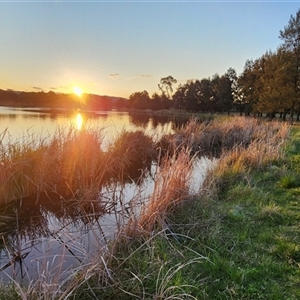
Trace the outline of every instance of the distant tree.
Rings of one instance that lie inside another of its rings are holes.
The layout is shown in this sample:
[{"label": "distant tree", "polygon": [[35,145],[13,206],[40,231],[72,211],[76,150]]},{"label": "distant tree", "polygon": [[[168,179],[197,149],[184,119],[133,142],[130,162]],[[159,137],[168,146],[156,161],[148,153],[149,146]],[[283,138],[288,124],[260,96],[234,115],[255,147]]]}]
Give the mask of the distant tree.
[{"label": "distant tree", "polygon": [[186,109],[186,97],[187,83],[183,85],[181,84],[180,84],[177,89],[173,96],[174,105],[176,109]]},{"label": "distant tree", "polygon": [[234,87],[236,84],[237,79],[237,75],[236,70],[230,67],[226,72],[225,75],[231,82],[233,85],[232,89],[234,89]]},{"label": "distant tree", "polygon": [[289,58],[290,54],[281,48],[276,52],[267,52],[263,55],[264,63],[264,70],[258,79],[258,84],[260,88],[260,92],[254,108],[258,111],[266,113],[272,118],[279,112],[284,114],[294,106],[294,91],[292,81],[293,72],[291,62]]},{"label": "distant tree", "polygon": [[238,101],[239,91],[238,78],[236,70],[234,68],[230,68],[226,71],[225,76],[230,80],[231,84],[232,101],[231,106],[232,106],[237,99]]},{"label": "distant tree", "polygon": [[172,97],[173,93],[173,89],[172,85],[177,83],[177,80],[170,75],[169,76],[162,78],[161,77],[160,84],[158,84],[159,89],[162,93],[162,94],[167,96],[170,100]]},{"label": "distant tree", "polygon": [[213,94],[212,92],[213,102],[213,110],[216,112],[226,112],[230,115],[230,110],[233,102],[232,83],[229,76],[224,75],[220,77],[217,73],[216,75],[213,76],[212,81],[211,79]]},{"label": "distant tree", "polygon": [[260,114],[264,113],[273,118],[278,111],[284,116],[286,113],[297,108],[295,100],[294,83],[295,74],[294,61],[290,51],[280,47],[276,52],[267,51],[264,55],[254,61],[247,61],[243,72],[238,79],[239,87],[240,85],[239,105],[244,108],[245,112],[251,112]]},{"label": "distant tree", "polygon": [[238,79],[239,90],[238,101],[236,101],[236,104],[241,113],[243,112],[247,115],[253,112],[253,108],[257,100],[259,91],[258,93],[259,88],[258,83],[259,73],[264,69],[260,65],[259,60],[254,61],[252,60],[247,60],[245,64],[244,69],[242,73]]},{"label": "distant tree", "polygon": [[214,112],[215,110],[215,93],[213,89],[213,85],[211,79],[209,78],[205,79],[202,79],[200,82],[199,101],[199,110],[203,112]]},{"label": "distant tree", "polygon": [[129,101],[129,106],[132,108],[141,109],[145,109],[149,108],[150,98],[148,92],[144,90],[145,91],[140,92],[136,92],[130,95],[129,98],[128,103]]},{"label": "distant tree", "polygon": [[293,82],[294,92],[293,103],[291,104],[290,111],[291,116],[290,121],[292,122],[294,110],[299,107],[300,97],[300,39],[300,8],[295,16],[291,15],[288,25],[284,27],[284,30],[280,30],[279,38],[283,41],[282,48],[291,53],[293,58],[294,64],[293,62],[294,67],[293,78],[292,77]]},{"label": "distant tree", "polygon": [[128,99],[122,98],[118,98],[115,104],[116,109],[120,110],[128,108]]},{"label": "distant tree", "polygon": [[169,98],[164,94],[162,95],[161,96],[162,109],[165,109],[174,108],[174,104],[172,99]]},{"label": "distant tree", "polygon": [[160,110],[162,106],[161,100],[161,96],[159,94],[155,93],[151,96],[150,101],[149,108],[155,110]]},{"label": "distant tree", "polygon": [[0,105],[7,106],[12,106],[19,105],[20,107],[19,93],[15,92],[17,91],[9,90],[0,90]]},{"label": "distant tree", "polygon": [[184,84],[179,86],[173,97],[173,101],[175,102],[175,107],[178,109],[184,109],[190,111],[199,111],[201,102],[201,86],[199,80],[195,80],[197,81],[188,81]]},{"label": "distant tree", "polygon": [[189,111],[208,112],[214,111],[214,100],[215,100],[213,88],[212,83],[210,79],[202,79],[201,81],[197,80],[193,80],[187,81],[187,83],[179,86],[176,92],[173,97],[173,101],[175,102],[175,107],[181,109],[185,109]]}]

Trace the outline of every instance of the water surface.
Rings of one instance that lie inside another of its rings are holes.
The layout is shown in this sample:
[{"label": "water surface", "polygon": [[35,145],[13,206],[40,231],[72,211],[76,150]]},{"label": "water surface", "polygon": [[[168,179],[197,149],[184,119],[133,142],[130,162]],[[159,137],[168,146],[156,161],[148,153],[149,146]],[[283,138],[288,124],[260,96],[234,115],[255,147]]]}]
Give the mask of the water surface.
[{"label": "water surface", "polygon": [[[157,165],[153,165],[150,173],[139,186],[133,181],[125,184],[119,183],[112,186],[103,187],[99,192],[99,196],[97,200],[81,202],[60,200],[58,195],[41,195],[36,201],[21,199],[0,208],[0,279],[6,282],[12,278],[19,282],[29,282],[34,279],[40,278],[46,283],[61,282],[78,268],[91,262],[107,245],[119,228],[118,227],[126,222],[130,215],[131,207],[144,204],[152,191],[154,184],[153,176],[156,172]],[[128,131],[142,130],[154,137],[173,132],[174,128],[180,126],[180,121],[164,117],[158,118],[142,115],[131,115],[126,112],[109,111],[105,112],[88,112],[76,111],[72,112],[60,111],[53,112],[35,109],[20,109],[0,107],[0,128],[2,133],[6,133],[1,143],[5,143],[9,139],[18,141],[29,135],[44,139],[50,138],[59,130],[81,130],[85,128],[99,128],[103,133],[104,140],[110,143],[124,128]],[[211,165],[211,160],[203,158],[195,161],[190,193],[197,193],[205,176],[206,171]]]}]

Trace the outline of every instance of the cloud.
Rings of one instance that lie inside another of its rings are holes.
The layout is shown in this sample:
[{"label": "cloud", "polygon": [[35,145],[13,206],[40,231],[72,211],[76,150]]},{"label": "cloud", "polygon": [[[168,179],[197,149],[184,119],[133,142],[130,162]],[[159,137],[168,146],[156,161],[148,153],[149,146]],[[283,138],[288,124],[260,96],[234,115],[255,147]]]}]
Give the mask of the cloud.
[{"label": "cloud", "polygon": [[121,75],[118,73],[111,73],[113,74],[109,74],[109,76],[111,79],[115,79],[119,77]]},{"label": "cloud", "polygon": [[40,87],[32,87],[33,89],[38,90],[44,90]]},{"label": "cloud", "polygon": [[139,75],[132,77],[127,78],[126,80],[132,80],[141,79],[145,79],[153,77],[153,75],[141,74],[143,75]]},{"label": "cloud", "polygon": [[58,88],[56,87],[50,87],[50,90],[56,90]]}]

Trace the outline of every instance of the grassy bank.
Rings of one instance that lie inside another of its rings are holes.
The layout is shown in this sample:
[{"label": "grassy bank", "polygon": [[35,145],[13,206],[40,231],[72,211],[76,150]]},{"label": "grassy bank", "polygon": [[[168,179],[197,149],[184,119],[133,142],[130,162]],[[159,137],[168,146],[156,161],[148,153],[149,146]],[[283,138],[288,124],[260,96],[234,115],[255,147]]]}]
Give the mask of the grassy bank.
[{"label": "grassy bank", "polygon": [[299,208],[300,186],[299,166],[300,136],[299,130],[293,129],[287,148],[284,142],[287,133],[286,128],[281,132],[278,128],[272,131],[270,126],[263,136],[259,136],[260,131],[255,131],[258,136],[247,149],[238,147],[228,152],[221,157],[219,166],[209,174],[201,194],[181,205],[165,218],[163,224],[146,237],[138,237],[120,244],[114,250],[114,254],[103,268],[104,272],[99,276],[92,277],[73,294],[74,299],[96,298],[107,299],[299,299],[300,270],[299,224],[300,214]]},{"label": "grassy bank", "polygon": [[[34,284],[28,287],[17,287],[16,291],[24,299],[215,299],[298,299],[300,278],[299,216],[298,200],[300,196],[300,178],[299,171],[300,131],[293,129],[287,148],[285,143],[289,128],[284,124],[270,122],[264,123],[254,119],[242,118],[198,125],[192,122],[180,132],[164,141],[168,150],[172,149],[178,151],[161,164],[165,166],[158,175],[157,186],[147,207],[120,232],[117,239],[108,244],[106,250],[101,252],[90,266],[83,266],[66,285],[58,288]],[[190,153],[207,149],[216,149],[220,159],[218,166],[210,172],[200,194],[195,195],[187,195],[188,170],[181,168],[190,164]],[[120,153],[113,146],[108,153]]]}]

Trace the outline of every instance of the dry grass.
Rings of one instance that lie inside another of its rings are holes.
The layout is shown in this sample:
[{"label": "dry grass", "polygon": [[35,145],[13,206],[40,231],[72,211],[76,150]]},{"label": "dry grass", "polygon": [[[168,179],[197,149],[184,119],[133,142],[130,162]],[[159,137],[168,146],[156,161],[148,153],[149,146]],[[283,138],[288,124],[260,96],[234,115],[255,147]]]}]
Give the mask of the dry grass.
[{"label": "dry grass", "polygon": [[148,234],[155,228],[163,228],[164,226],[167,215],[173,208],[178,206],[183,200],[187,200],[190,196],[189,191],[190,181],[192,174],[193,159],[190,155],[189,150],[182,150],[177,154],[175,154],[171,157],[166,156],[161,163],[154,180],[154,187],[152,193],[143,206],[138,215],[139,216],[133,215],[125,228],[125,234],[128,236],[137,236],[141,234]]},{"label": "dry grass", "polygon": [[[267,122],[269,123],[258,122],[253,128],[251,138],[250,137],[251,143],[245,147],[244,143],[236,143],[235,147],[228,151],[224,151],[219,160],[218,164],[209,173],[204,183],[205,187],[208,187],[211,191],[218,187],[222,186],[222,182],[230,180],[238,174],[240,175],[245,173],[254,168],[261,168],[265,166],[270,162],[278,159],[282,157],[285,145],[290,131],[290,127],[287,123],[277,122]],[[250,127],[253,121],[250,118]]]},{"label": "dry grass", "polygon": [[84,192],[90,194],[95,192],[101,182],[98,173],[100,166],[99,162],[103,156],[101,149],[101,140],[98,133],[85,131],[77,132],[71,130],[66,134],[59,130],[52,139],[38,139],[33,142],[27,136],[19,141],[7,144],[1,143],[0,174],[0,204],[27,197],[32,197],[33,201],[38,199],[41,194],[56,193],[65,198],[75,197]]},{"label": "dry grass", "polygon": [[84,130],[78,132],[72,128],[69,132],[57,131],[53,138],[35,140],[25,136],[21,141],[4,143],[5,133],[2,134],[0,144],[0,204],[6,204],[12,201],[25,198],[31,198],[33,202],[38,200],[41,196],[51,194],[63,199],[92,200],[98,199],[100,187],[112,181],[123,181],[139,178],[143,170],[150,167],[155,153],[153,140],[141,132],[122,132],[110,146],[108,150],[104,152],[102,146],[101,130]]},{"label": "dry grass", "polygon": [[273,138],[278,139],[281,135],[284,139],[288,125],[284,123],[269,122],[267,123],[259,119],[242,117],[236,117],[232,118],[224,118],[216,119],[210,122],[199,123],[195,118],[190,120],[187,126],[179,130],[174,134],[164,136],[157,144],[158,147],[162,149],[162,154],[173,153],[180,148],[190,148],[192,154],[197,153],[200,155],[209,155],[218,156],[222,154],[222,152],[230,150],[239,146],[246,148],[255,141],[267,141],[267,143],[272,143]]},{"label": "dry grass", "polygon": [[115,178],[121,182],[127,181],[136,180],[140,179],[142,174],[144,174],[145,169],[149,170],[153,161],[157,158],[156,156],[155,145],[151,137],[147,136],[144,132],[140,131],[130,132],[123,130],[118,136],[108,147],[106,160],[111,161],[110,176],[111,178]]}]

